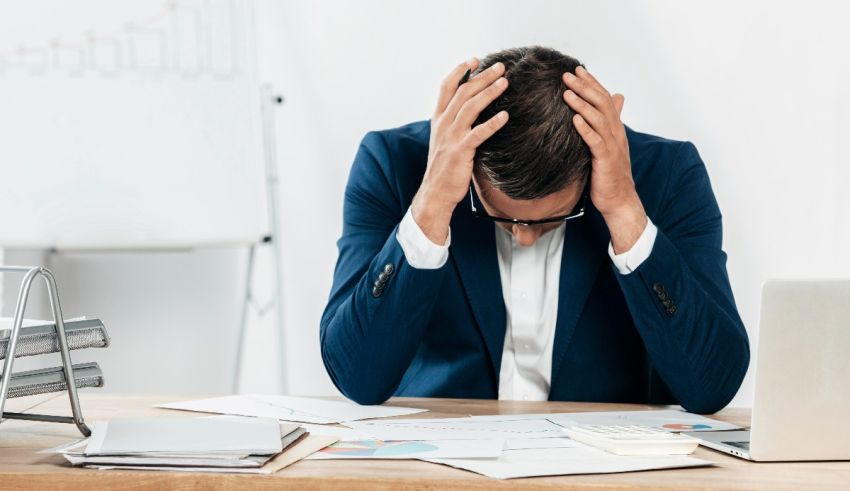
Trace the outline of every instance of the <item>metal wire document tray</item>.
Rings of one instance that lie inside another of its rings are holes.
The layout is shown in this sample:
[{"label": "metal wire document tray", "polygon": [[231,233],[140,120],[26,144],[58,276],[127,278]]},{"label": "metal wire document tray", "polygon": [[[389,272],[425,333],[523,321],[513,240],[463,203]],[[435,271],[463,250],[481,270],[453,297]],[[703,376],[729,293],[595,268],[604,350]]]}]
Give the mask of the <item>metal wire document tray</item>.
[{"label": "metal wire document tray", "polygon": [[[0,360],[4,360],[0,382],[0,423],[5,418],[75,424],[84,436],[89,436],[91,432],[84,422],[77,393],[79,387],[102,387],[104,378],[97,363],[72,364],[70,351],[76,349],[109,346],[110,339],[102,322],[98,318],[64,322],[55,280],[50,271],[42,267],[0,267],[0,273],[24,275],[20,287],[15,310],[14,320],[11,329],[0,330]],[[4,411],[6,399],[44,393],[68,391],[72,416],[59,416],[9,412]],[[53,317],[53,323],[23,328],[24,315],[32,284],[37,277],[44,278]],[[57,352],[61,354],[62,366],[37,370],[13,373],[13,364],[17,357],[48,354]]]},{"label": "metal wire document tray", "polygon": [[[61,352],[55,324],[50,324],[27,327],[22,327],[18,340],[15,356],[19,357]],[[98,319],[86,319],[84,320],[65,321],[65,330],[69,349],[73,350],[86,348],[105,347],[109,345],[110,339],[102,322]],[[0,360],[5,358],[7,351],[11,333],[8,329],[0,330]]]}]

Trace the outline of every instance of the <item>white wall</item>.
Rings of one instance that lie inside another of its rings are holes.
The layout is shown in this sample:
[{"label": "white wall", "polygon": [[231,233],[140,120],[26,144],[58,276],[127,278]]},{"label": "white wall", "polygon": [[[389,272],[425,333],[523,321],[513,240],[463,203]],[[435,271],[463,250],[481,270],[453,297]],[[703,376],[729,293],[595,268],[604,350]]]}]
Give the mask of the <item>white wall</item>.
[{"label": "white wall", "polygon": [[[320,359],[317,328],[330,286],[341,222],[342,192],[358,142],[367,130],[392,127],[429,117],[439,81],[456,62],[504,48],[535,43],[552,46],[581,59],[611,89],[626,94],[624,121],[638,130],[695,142],[707,164],[725,220],[725,248],[730,255],[729,270],[741,314],[755,344],[761,281],[774,277],[850,277],[850,261],[842,260],[850,248],[850,201],[844,188],[850,180],[850,166],[841,152],[844,135],[850,132],[848,105],[850,70],[845,52],[850,36],[842,24],[850,10],[838,3],[622,1],[618,2],[468,0],[417,2],[374,1],[257,1],[261,79],[272,82],[288,100],[278,114],[287,340],[285,367],[292,394],[335,394]],[[187,254],[52,257],[70,315],[100,315],[112,329],[114,344],[104,364],[110,391],[223,393],[229,390],[232,352],[243,280],[244,250],[218,249]],[[268,321],[251,324],[243,390],[276,391],[280,374],[277,341]],[[748,405],[753,391],[749,375],[734,404]],[[6,263],[35,260],[15,251],[6,254]],[[159,362],[155,377],[145,377],[140,369]],[[158,339],[175,339],[178,347],[166,347]],[[93,351],[76,360],[97,359]],[[15,294],[6,282],[5,299]]]}]

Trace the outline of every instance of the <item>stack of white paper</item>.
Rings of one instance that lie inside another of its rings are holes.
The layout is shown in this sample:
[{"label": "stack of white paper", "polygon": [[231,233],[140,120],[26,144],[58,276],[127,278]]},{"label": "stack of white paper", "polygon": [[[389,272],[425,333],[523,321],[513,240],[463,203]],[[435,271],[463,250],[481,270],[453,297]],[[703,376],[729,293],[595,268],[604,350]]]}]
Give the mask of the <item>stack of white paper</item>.
[{"label": "stack of white paper", "polygon": [[92,437],[57,449],[71,464],[102,468],[125,468],[136,467],[173,469],[190,468],[229,469],[250,468],[259,469],[305,434],[305,430],[295,425],[280,425],[276,419],[266,418],[173,418],[119,419],[98,422],[93,426]]},{"label": "stack of white paper", "polygon": [[282,450],[279,422],[269,418],[131,418],[106,421],[97,421],[86,449],[86,455],[118,455],[156,453],[181,454],[219,454],[223,455],[274,454]]}]

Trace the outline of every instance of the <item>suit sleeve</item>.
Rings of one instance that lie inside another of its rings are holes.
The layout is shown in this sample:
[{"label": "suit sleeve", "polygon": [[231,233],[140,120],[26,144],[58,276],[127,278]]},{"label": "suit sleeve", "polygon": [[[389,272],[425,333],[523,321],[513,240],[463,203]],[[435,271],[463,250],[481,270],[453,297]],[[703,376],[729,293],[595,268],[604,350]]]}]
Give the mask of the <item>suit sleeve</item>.
[{"label": "suit sleeve", "polygon": [[320,329],[321,352],[324,364],[334,384],[347,397],[361,404],[380,404],[394,393],[420,345],[445,273],[445,266],[435,269],[417,269],[408,264],[396,235],[407,206],[390,166],[390,157],[381,134],[372,132],[365,137],[356,155],[345,191],[342,235],[338,242],[339,253],[329,300],[322,317]]},{"label": "suit sleeve", "polygon": [[665,193],[653,219],[658,231],[650,256],[629,275],[617,275],[629,309],[655,368],[674,396],[686,410],[699,413],[713,413],[725,406],[734,396],[740,386],[749,364],[749,345],[746,332],[736,308],[726,269],[726,255],[722,249],[722,230],[721,215],[703,162],[692,144],[683,143],[673,164]]}]

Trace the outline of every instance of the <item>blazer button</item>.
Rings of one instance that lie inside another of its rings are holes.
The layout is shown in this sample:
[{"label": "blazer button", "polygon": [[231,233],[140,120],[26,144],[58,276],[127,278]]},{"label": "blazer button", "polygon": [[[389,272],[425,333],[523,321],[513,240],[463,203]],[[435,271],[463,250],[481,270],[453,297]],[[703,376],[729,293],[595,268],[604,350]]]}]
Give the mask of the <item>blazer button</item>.
[{"label": "blazer button", "polygon": [[677,307],[674,305],[670,305],[666,310],[667,315],[671,317],[677,312]]},{"label": "blazer button", "polygon": [[666,297],[666,290],[663,284],[656,282],[652,287],[653,291],[660,297],[660,296],[665,295]]},{"label": "blazer button", "polygon": [[372,292],[373,297],[377,298],[381,296],[383,292],[383,288],[377,285],[373,287]]},{"label": "blazer button", "polygon": [[387,276],[392,275],[394,271],[394,267],[392,263],[388,263],[384,265],[383,271]]}]

